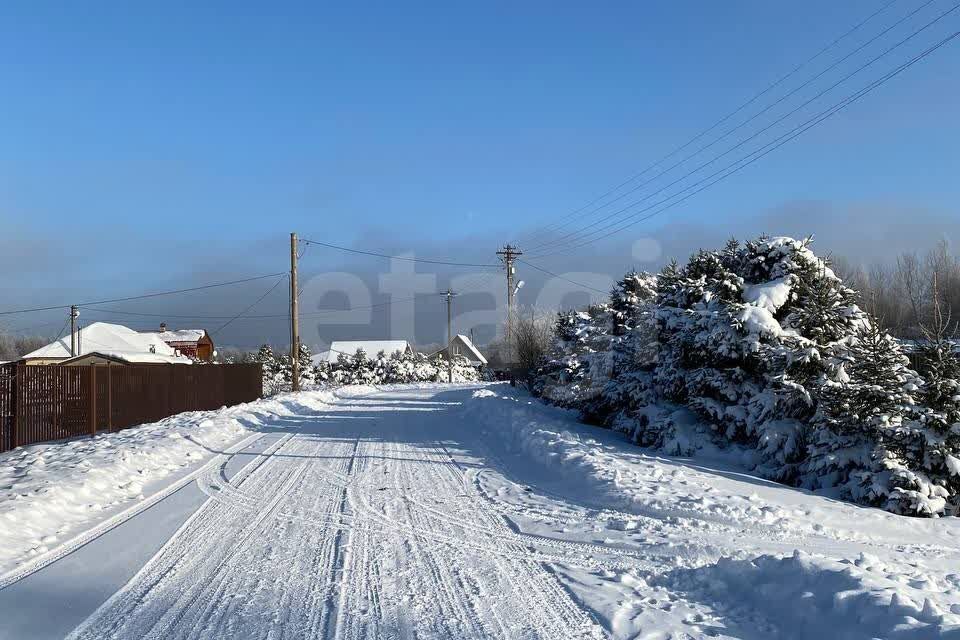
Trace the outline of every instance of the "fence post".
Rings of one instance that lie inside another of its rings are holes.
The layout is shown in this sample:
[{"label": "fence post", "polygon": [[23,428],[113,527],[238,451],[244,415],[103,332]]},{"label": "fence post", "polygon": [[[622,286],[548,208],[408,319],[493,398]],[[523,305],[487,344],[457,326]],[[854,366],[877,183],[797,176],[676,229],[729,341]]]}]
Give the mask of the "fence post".
[{"label": "fence post", "polygon": [[90,372],[90,400],[90,411],[89,420],[90,434],[92,437],[96,435],[97,428],[96,419],[97,421],[96,382],[96,365],[91,363],[89,366]]},{"label": "fence post", "polygon": [[19,444],[20,426],[23,409],[23,405],[21,401],[21,395],[23,387],[23,379],[26,365],[22,363],[17,363],[13,383],[13,391],[12,395],[13,399],[13,421],[11,439],[11,448],[17,448]]},{"label": "fence post", "polygon": [[112,416],[112,369],[111,362],[108,360],[107,367],[107,412],[108,416],[107,425],[108,431],[113,431]]}]

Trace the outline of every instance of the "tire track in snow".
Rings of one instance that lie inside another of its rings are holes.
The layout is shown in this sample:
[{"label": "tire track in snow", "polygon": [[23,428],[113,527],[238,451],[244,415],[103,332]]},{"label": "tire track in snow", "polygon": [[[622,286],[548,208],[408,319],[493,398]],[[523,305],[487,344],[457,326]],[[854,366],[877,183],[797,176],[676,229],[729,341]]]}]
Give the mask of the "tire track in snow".
[{"label": "tire track in snow", "polygon": [[[571,561],[570,556],[544,554],[509,528],[500,514],[475,495],[457,505],[466,478],[447,451],[433,443],[451,413],[424,413],[423,409],[390,410],[390,396],[367,397],[358,403],[345,396],[337,410],[358,412],[358,417],[375,416],[374,420],[345,420],[336,427],[309,427],[313,433],[289,433],[228,480],[225,460],[205,470],[198,482],[210,498],[145,567],[70,636],[75,639],[162,638],[172,640],[261,637],[276,639],[325,638],[565,638],[598,637],[603,633],[574,601],[545,564]],[[430,495],[439,496],[453,511],[424,508]],[[406,501],[384,484],[399,485],[409,495]]]}]

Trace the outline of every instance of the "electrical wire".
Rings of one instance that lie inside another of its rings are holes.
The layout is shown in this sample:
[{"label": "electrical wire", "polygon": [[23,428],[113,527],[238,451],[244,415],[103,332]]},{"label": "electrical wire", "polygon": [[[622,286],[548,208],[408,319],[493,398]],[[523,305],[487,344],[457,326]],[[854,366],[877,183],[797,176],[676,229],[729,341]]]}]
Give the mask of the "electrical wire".
[{"label": "electrical wire", "polygon": [[[808,130],[818,125],[947,44],[960,35],[959,31],[947,37],[867,86],[773,141],[701,180],[658,202],[627,217],[588,234],[592,235],[618,224],[623,225],[601,236],[578,243],[577,249],[611,236],[667,210],[747,167],[773,151],[801,135]],[[624,224],[623,223],[639,214],[665,203],[681,194],[685,191],[705,182],[706,184],[676,201],[648,215]],[[568,247],[532,257],[537,259],[569,251]],[[719,174],[724,174],[711,182],[706,182]]]},{"label": "electrical wire", "polygon": [[360,250],[308,239],[301,239],[300,242],[322,246],[346,252],[363,255],[419,263],[463,267],[488,268],[497,268],[501,265],[486,263],[465,263],[445,260],[433,259],[427,259],[401,256],[397,256],[370,251]]},{"label": "electrical wire", "polygon": [[[79,303],[73,306],[84,307],[95,305],[106,304],[151,298],[210,289],[213,288],[241,284],[282,275],[286,272],[277,272],[279,273],[268,274],[232,281],[216,283],[181,289],[117,298]],[[69,304],[62,304],[53,306],[14,310],[0,311],[0,316],[71,308]]]},{"label": "electrical wire", "polygon": [[[626,180],[579,208],[566,214],[559,222],[573,217],[619,190],[684,150],[739,113],[784,82],[832,48],[861,28],[865,24],[894,4],[898,0],[891,0],[859,22],[814,54],[736,108],[684,143],[642,170],[632,175]],[[557,222],[542,229],[544,233],[555,230]],[[521,236],[525,238],[537,235],[535,231]]]},{"label": "electrical wire", "polygon": [[215,335],[226,328],[236,320],[254,308],[268,296],[283,282],[288,278],[288,274],[284,274],[261,296],[257,300],[242,311],[231,318],[218,328],[211,332],[211,335]]},{"label": "electrical wire", "polygon": [[[724,132],[719,136],[655,175],[587,213],[587,218],[592,215],[638,191],[724,140],[733,133],[754,121],[840,65],[933,3],[936,0],[927,1],[821,71],[817,74],[750,117]],[[907,38],[884,52],[852,73],[776,120],[728,151],[732,150],[759,136],[823,95],[866,68],[951,12],[951,9],[932,22],[912,34]],[[529,250],[536,250],[581,232],[583,229],[565,235],[560,238],[538,244]],[[616,212],[593,223],[598,224],[615,216]],[[558,230],[569,225],[572,221],[555,228]],[[683,176],[687,177],[704,165]],[[713,162],[723,156],[721,154],[709,162]]]},{"label": "electrical wire", "polygon": [[609,291],[604,291],[582,283],[569,279],[523,259],[517,258],[517,261],[533,268],[546,274],[580,287],[605,295],[609,295]]}]

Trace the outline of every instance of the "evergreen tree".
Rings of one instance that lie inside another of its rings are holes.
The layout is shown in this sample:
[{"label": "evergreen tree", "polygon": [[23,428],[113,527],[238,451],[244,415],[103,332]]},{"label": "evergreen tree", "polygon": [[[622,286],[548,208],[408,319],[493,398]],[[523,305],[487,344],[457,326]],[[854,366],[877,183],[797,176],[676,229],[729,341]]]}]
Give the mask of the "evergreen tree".
[{"label": "evergreen tree", "polygon": [[362,348],[358,348],[350,360],[349,371],[349,378],[350,384],[370,384],[373,379],[373,367],[366,354]]},{"label": "evergreen tree", "polygon": [[316,382],[315,369],[312,362],[312,354],[310,348],[305,344],[301,342],[298,349],[298,361],[301,385],[311,385]]}]

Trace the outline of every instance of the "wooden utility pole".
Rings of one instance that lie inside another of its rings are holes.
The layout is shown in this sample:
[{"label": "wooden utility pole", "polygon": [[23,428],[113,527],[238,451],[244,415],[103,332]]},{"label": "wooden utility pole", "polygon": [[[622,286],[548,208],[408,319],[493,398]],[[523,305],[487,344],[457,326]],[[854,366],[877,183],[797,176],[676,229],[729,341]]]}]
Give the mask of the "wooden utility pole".
[{"label": "wooden utility pole", "polygon": [[446,295],[448,323],[448,343],[447,348],[448,370],[448,383],[453,383],[453,371],[452,360],[453,356],[452,345],[452,298],[459,294],[454,293],[448,286],[448,290],[442,295]]},{"label": "wooden utility pole", "polygon": [[292,387],[292,391],[300,391],[299,361],[299,343],[298,301],[297,270],[297,258],[298,246],[297,233],[291,233],[290,256],[291,261],[290,282],[291,347]]},{"label": "wooden utility pole", "polygon": [[515,271],[514,262],[516,258],[523,254],[520,249],[509,244],[496,253],[505,264],[507,280],[507,301],[508,307],[506,321],[506,334],[507,356],[508,364],[513,365],[513,311],[516,288],[514,284]]},{"label": "wooden utility pole", "polygon": [[71,357],[76,356],[77,345],[76,343],[77,339],[76,334],[76,321],[79,314],[77,305],[72,305],[70,309],[71,342],[70,353]]}]

